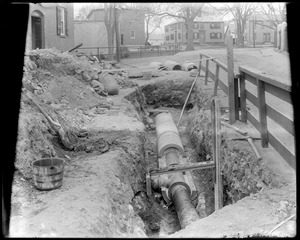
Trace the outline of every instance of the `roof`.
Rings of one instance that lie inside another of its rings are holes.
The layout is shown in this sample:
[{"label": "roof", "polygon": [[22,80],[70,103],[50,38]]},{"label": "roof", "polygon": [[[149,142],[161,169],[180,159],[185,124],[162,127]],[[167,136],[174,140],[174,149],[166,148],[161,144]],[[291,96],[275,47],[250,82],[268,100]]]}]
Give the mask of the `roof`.
[{"label": "roof", "polygon": [[[210,22],[208,23],[215,22],[220,22],[224,23],[224,20],[215,20],[211,19],[211,20],[207,18],[203,18],[202,16],[202,18],[196,17],[194,21],[195,22]],[[174,21],[170,23],[165,25],[165,26],[163,27],[168,26],[178,23],[184,23],[184,21]]]},{"label": "roof", "polygon": [[[95,9],[92,9],[88,15],[87,16],[88,19],[95,11],[102,11],[106,9],[103,8],[99,8]],[[143,10],[138,9],[126,8],[124,8],[120,9],[123,11],[126,10],[143,11]]]}]

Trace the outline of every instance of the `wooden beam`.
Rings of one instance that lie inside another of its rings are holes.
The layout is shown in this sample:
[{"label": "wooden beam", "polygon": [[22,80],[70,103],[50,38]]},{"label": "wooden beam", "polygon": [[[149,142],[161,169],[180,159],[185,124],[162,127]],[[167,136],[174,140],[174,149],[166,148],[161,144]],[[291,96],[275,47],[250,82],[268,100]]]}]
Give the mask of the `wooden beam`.
[{"label": "wooden beam", "polygon": [[209,65],[209,60],[206,60],[206,65],[205,69],[206,67],[205,72],[205,85],[207,85],[208,79]]},{"label": "wooden beam", "polygon": [[239,77],[240,83],[240,95],[241,111],[241,121],[245,123],[247,123],[247,116],[246,99],[246,87],[245,76],[242,71],[240,74],[240,79]]},{"label": "wooden beam", "polygon": [[210,162],[202,162],[196,163],[182,164],[174,165],[164,168],[156,169],[152,169],[149,171],[151,176],[167,174],[173,174],[173,173],[189,171],[203,169],[213,168],[215,167],[215,163],[212,161],[208,161]]},{"label": "wooden beam", "polygon": [[220,118],[221,114],[220,107],[220,100],[218,99],[213,99],[211,107],[211,113],[213,136],[213,160],[215,164],[215,183],[214,187],[215,197],[215,211],[221,209],[223,206],[223,187],[222,183],[221,166],[220,162],[221,158],[220,152],[221,150],[221,122]]},{"label": "wooden beam", "polygon": [[293,169],[296,169],[296,158],[294,154],[288,149],[287,149],[281,141],[272,134],[273,133],[268,132],[269,140],[270,143],[273,147],[288,163]]},{"label": "wooden beam", "polygon": [[214,78],[214,83],[215,81],[214,86],[214,96],[217,96],[217,92],[219,79],[219,68],[220,68],[218,64],[216,64],[216,70]]},{"label": "wooden beam", "polygon": [[257,90],[259,109],[259,117],[260,125],[261,145],[263,148],[267,148],[268,146],[268,138],[267,119],[266,103],[265,98],[265,83],[262,81],[258,79],[257,80]]},{"label": "wooden beam", "polygon": [[227,49],[227,66],[228,86],[228,96],[229,116],[229,123],[232,124],[236,121],[235,102],[235,91],[234,72],[234,68],[233,49],[232,35],[228,35],[226,39]]}]

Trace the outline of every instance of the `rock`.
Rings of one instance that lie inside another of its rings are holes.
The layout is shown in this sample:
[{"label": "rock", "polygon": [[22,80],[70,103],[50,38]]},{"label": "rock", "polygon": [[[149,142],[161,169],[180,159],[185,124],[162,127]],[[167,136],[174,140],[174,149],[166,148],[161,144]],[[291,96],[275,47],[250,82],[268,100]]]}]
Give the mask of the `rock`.
[{"label": "rock", "polygon": [[82,79],[85,81],[90,82],[91,80],[92,79],[86,71],[84,71],[80,74],[82,75]]},{"label": "rock", "polygon": [[81,69],[75,69],[75,73],[78,74],[80,74],[84,71]]},{"label": "rock", "polygon": [[93,80],[98,80],[99,78],[98,73],[97,75],[97,71],[92,71],[90,75]]}]

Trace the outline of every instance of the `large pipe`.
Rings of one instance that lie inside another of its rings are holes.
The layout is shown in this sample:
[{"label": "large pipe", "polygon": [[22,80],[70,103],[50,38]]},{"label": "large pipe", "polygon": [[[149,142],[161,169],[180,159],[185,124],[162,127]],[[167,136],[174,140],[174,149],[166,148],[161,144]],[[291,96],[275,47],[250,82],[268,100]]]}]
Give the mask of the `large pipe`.
[{"label": "large pipe", "polygon": [[169,71],[180,70],[181,72],[182,68],[182,65],[174,61],[169,60],[165,62],[166,67],[167,65],[167,70]]},{"label": "large pipe", "polygon": [[[163,159],[165,159],[165,165],[168,167],[176,165],[181,164],[182,158],[180,158],[180,153],[182,156],[184,152],[178,130],[170,113],[159,113],[155,119],[156,127],[158,154]],[[175,209],[177,213],[180,224],[182,229],[199,218],[196,210],[193,205],[191,200],[193,193],[190,186],[186,176],[181,172],[176,173],[168,174],[168,180],[162,181],[167,189],[167,198],[174,202]]]}]

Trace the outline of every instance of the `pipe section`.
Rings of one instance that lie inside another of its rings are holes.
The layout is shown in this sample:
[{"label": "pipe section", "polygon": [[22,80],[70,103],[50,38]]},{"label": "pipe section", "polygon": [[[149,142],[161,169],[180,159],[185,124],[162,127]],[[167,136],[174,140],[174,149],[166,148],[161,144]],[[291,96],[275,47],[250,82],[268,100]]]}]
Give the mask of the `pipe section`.
[{"label": "pipe section", "polygon": [[162,157],[163,153],[169,148],[175,148],[179,150],[184,156],[184,151],[179,134],[178,130],[174,122],[171,114],[169,113],[161,113],[156,116],[155,120],[156,128],[157,139],[158,157]]},{"label": "pipe section", "polygon": [[184,63],[183,64],[183,70],[186,71],[191,71],[193,69],[198,69],[198,68],[195,64],[195,63],[190,62],[186,62]]},{"label": "pipe section", "polygon": [[181,71],[182,69],[182,68],[181,64],[178,63],[170,60],[168,61],[166,61],[165,64],[167,66],[167,70],[170,71],[178,70]]}]

